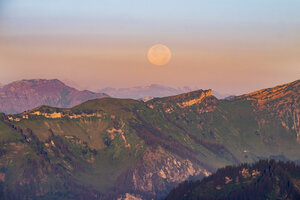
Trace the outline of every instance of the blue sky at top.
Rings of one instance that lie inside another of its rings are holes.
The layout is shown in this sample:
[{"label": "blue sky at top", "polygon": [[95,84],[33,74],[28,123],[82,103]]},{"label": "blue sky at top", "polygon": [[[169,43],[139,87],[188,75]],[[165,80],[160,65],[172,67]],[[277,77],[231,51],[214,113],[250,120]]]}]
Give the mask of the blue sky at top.
[{"label": "blue sky at top", "polygon": [[229,34],[246,35],[250,32],[260,32],[260,34],[269,34],[269,32],[295,31],[300,29],[300,0],[294,0],[203,0],[183,1],[167,0],[84,0],[6,0],[2,0],[0,11],[0,27],[4,31],[14,34],[31,33],[53,33],[57,34],[62,33],[73,34],[78,32],[81,34],[94,34],[100,32],[103,34],[119,34],[156,35],[157,33],[163,35],[169,35],[173,32],[177,32],[180,37],[187,37],[191,35],[185,36],[186,32],[205,35],[216,34],[221,31]]},{"label": "blue sky at top", "polygon": [[183,1],[167,0],[84,0],[30,0],[2,0],[1,7],[1,17],[21,20],[25,18],[40,20],[44,18],[58,18],[62,20],[71,18],[102,19],[119,20],[120,24],[124,20],[148,21],[154,23],[172,23],[176,22],[181,23],[185,21],[209,23],[272,23],[300,24],[300,1],[296,0],[211,0],[207,1],[195,0],[194,1],[188,0]]}]

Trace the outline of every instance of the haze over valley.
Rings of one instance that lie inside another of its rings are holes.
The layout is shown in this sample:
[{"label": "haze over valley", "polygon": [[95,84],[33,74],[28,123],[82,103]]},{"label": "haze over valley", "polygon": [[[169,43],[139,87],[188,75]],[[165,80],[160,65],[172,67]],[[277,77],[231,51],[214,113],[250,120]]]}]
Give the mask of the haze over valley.
[{"label": "haze over valley", "polygon": [[162,0],[84,0],[0,0],[0,200],[220,200],[300,200],[300,16],[300,0],[294,0]]}]

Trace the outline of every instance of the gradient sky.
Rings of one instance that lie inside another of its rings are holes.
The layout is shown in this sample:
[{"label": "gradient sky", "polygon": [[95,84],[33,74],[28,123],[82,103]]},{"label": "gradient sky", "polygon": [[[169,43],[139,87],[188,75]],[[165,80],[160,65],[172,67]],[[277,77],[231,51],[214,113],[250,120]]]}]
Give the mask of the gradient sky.
[{"label": "gradient sky", "polygon": [[[230,93],[239,94],[296,80],[300,78],[300,0],[184,0],[180,1],[172,0],[38,0],[0,0],[0,82],[3,84],[22,79],[41,78],[57,78],[85,89],[95,90],[106,87],[128,87],[155,83],[175,87],[189,86],[195,88],[211,88],[223,93]],[[158,42],[168,46],[173,54],[171,62],[165,66],[154,66],[149,63],[146,56],[149,48]]]}]

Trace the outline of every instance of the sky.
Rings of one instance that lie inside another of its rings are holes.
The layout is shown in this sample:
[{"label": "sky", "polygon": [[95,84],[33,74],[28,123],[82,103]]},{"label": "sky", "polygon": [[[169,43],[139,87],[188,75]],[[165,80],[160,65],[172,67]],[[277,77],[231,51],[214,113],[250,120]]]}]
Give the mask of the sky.
[{"label": "sky", "polygon": [[[0,83],[4,84],[17,80],[25,79],[42,78],[50,79],[57,78],[81,89],[96,90],[107,87],[114,87],[118,88],[154,84],[160,84],[173,87],[210,88],[222,93],[240,94],[300,79],[300,0],[194,0],[61,0],[0,0]],[[166,66],[154,66],[147,59],[147,51],[154,44],[163,44],[169,47],[172,53],[172,60]]]}]

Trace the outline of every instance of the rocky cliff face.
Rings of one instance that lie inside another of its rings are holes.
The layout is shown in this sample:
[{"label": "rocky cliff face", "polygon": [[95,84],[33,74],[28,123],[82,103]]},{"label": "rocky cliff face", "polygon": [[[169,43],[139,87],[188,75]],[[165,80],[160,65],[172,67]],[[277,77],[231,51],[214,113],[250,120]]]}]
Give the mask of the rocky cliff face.
[{"label": "rocky cliff face", "polygon": [[[170,187],[174,186],[178,183],[186,180],[192,177],[196,176],[199,178],[205,177],[211,174],[209,171],[202,166],[186,158],[182,158],[175,154],[167,151],[160,147],[156,149],[148,149],[145,153],[140,161],[133,168],[129,170],[121,176],[117,182],[119,187],[125,187],[125,185],[133,189],[135,195],[139,194],[145,198],[155,198],[164,196]],[[120,186],[120,183],[124,184],[124,186]]]},{"label": "rocky cliff face", "polygon": [[[86,199],[159,199],[163,198],[172,187],[187,179],[200,178],[207,176],[218,168],[243,162],[253,162],[263,158],[275,157],[290,160],[299,160],[300,145],[297,141],[297,136],[299,113],[299,80],[292,83],[233,98],[229,100],[219,100],[211,95],[211,90],[201,90],[164,98],[156,98],[145,103],[137,100],[107,98],[90,100],[77,106],[67,109],[44,106],[19,114],[10,115],[0,114],[0,198],[14,199],[18,193],[21,199]],[[235,181],[231,176],[222,177],[222,181],[229,184]],[[246,177],[250,172],[242,171],[241,175]]]},{"label": "rocky cliff face", "polygon": [[22,112],[26,110],[32,109],[38,106],[45,105],[56,107],[72,107],[90,99],[100,98],[107,97],[107,95],[103,93],[94,93],[86,90],[84,91],[79,91],[66,85],[60,81],[56,79],[52,80],[36,79],[37,80],[27,80],[17,81],[0,87],[0,111],[9,114],[18,113]]},{"label": "rocky cliff face", "polygon": [[[161,98],[158,98],[148,101],[147,104],[150,108],[154,109],[158,109],[162,111],[170,114],[171,113],[175,110],[187,110],[191,108],[189,107],[195,106],[199,107],[197,106],[204,104],[205,104],[205,99],[214,99],[214,101],[218,101],[217,100],[213,95],[212,97],[212,90],[199,90],[191,92],[181,94],[179,95]],[[212,106],[208,108],[212,109]]]},{"label": "rocky cliff face", "polygon": [[245,99],[252,102],[252,104],[254,107],[254,112],[255,112],[260,126],[269,122],[275,121],[282,125],[287,131],[293,132],[297,136],[297,140],[300,144],[300,97],[299,93],[300,89],[300,80],[291,83],[278,86],[271,88],[261,90],[248,94],[240,96],[235,98],[235,100],[240,100]]}]

